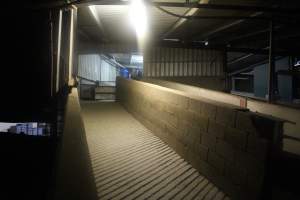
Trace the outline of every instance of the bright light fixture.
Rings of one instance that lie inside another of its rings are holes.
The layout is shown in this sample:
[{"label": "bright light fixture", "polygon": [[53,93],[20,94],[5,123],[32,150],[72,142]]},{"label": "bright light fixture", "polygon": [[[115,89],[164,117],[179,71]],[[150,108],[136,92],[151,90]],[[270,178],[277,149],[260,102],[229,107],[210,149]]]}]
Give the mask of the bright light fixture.
[{"label": "bright light fixture", "polygon": [[136,32],[138,39],[142,39],[146,37],[148,24],[147,23],[147,18],[146,7],[143,1],[144,0],[131,0],[131,4],[129,9],[129,13],[130,21]]}]

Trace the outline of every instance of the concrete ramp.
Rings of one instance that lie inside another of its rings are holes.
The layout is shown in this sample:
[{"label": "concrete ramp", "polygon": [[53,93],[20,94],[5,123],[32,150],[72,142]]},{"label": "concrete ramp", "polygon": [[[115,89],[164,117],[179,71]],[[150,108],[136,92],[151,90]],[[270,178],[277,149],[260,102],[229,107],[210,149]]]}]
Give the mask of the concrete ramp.
[{"label": "concrete ramp", "polygon": [[230,199],[226,195],[199,173],[190,165],[186,162],[169,147],[153,134],[139,122],[120,105],[117,103],[81,102],[82,110],[82,115],[84,123],[90,156],[92,160],[92,167],[95,178],[98,195],[98,199],[215,199]]}]

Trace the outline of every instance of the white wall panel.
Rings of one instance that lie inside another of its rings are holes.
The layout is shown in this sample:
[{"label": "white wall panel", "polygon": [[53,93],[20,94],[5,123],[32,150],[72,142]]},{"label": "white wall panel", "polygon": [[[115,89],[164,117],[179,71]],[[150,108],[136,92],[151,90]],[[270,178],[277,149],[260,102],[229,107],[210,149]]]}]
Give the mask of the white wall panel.
[{"label": "white wall panel", "polygon": [[83,55],[79,55],[78,64],[78,74],[79,76],[90,80],[97,81],[115,81],[117,76],[116,67],[107,62],[103,59],[97,54],[85,54]]},{"label": "white wall panel", "polygon": [[99,80],[100,76],[100,70],[99,72],[100,64],[100,56],[97,54],[89,54],[87,55],[79,55],[78,66],[78,75],[81,77],[96,81]]}]

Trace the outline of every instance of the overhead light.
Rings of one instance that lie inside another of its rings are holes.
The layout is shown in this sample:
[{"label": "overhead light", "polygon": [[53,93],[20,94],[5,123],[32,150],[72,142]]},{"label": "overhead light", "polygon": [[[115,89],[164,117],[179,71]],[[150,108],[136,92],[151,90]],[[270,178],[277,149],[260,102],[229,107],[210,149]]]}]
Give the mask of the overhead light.
[{"label": "overhead light", "polygon": [[205,41],[205,46],[208,46],[209,43],[207,42],[209,41]]},{"label": "overhead light", "polygon": [[129,10],[129,14],[131,25],[134,27],[136,34],[139,39],[142,39],[146,37],[147,31],[148,26],[147,19],[146,7],[143,1],[144,0],[131,0],[131,2]]}]

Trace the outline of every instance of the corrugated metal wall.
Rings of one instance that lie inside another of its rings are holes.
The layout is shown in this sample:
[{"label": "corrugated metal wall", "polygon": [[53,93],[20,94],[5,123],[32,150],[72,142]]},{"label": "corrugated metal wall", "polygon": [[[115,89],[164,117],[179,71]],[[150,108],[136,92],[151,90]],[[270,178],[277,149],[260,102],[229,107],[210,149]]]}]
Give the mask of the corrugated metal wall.
[{"label": "corrugated metal wall", "polygon": [[177,48],[155,47],[149,47],[144,54],[144,77],[164,77],[187,76],[208,76],[219,77],[224,75],[223,62],[223,55],[222,51],[202,49],[189,49]]},{"label": "corrugated metal wall", "polygon": [[110,65],[110,64],[103,60],[101,60],[101,75],[100,73],[101,79],[99,80],[104,81],[116,81],[116,68]]},{"label": "corrugated metal wall", "polygon": [[100,55],[96,54],[87,54],[83,55],[79,55],[78,64],[78,74],[79,76],[90,80],[99,81],[114,81],[116,80],[117,72],[116,68],[101,58]]},{"label": "corrugated metal wall", "polygon": [[79,55],[78,64],[78,75],[81,77],[86,78],[90,80],[94,80],[95,81],[100,80],[100,62],[101,64],[100,56],[97,54],[91,54],[87,55]]}]

